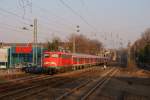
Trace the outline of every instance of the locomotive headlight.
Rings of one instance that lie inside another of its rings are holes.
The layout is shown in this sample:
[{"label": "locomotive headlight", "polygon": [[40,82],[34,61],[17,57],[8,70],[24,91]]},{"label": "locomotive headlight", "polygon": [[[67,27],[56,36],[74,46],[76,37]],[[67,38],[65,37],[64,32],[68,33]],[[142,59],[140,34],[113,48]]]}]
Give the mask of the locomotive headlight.
[{"label": "locomotive headlight", "polygon": [[45,65],[51,64],[50,65],[56,66],[58,65],[54,62],[44,62]]},{"label": "locomotive headlight", "polygon": [[54,62],[50,62],[51,65],[57,66],[58,65]]},{"label": "locomotive headlight", "polygon": [[44,64],[50,64],[50,62],[44,62]]}]

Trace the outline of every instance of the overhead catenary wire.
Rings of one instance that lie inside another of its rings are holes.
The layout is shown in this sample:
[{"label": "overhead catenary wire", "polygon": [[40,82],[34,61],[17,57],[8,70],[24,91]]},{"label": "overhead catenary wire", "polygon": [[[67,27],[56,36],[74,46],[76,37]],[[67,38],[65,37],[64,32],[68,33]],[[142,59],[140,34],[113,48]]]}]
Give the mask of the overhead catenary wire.
[{"label": "overhead catenary wire", "polygon": [[[30,23],[26,23],[25,21],[31,22],[33,20],[27,19],[29,20],[25,19],[23,21],[22,17],[15,13],[13,13],[9,11],[2,8],[0,8],[0,12],[1,11],[10,15],[12,15],[16,17],[21,19],[22,21],[23,22],[27,24],[28,25],[30,25]],[[8,25],[7,23],[7,29],[10,30],[14,30],[18,32],[19,31],[20,33],[22,29],[23,31],[23,29],[20,28],[21,30],[13,29],[15,28],[11,25]],[[52,29],[48,28],[48,30],[53,30],[58,32],[58,30],[55,30],[51,28]],[[28,29],[28,30],[32,31],[29,29]],[[49,25],[51,24],[46,24]],[[6,24],[5,22],[4,24]],[[59,32],[61,32],[60,30]],[[8,29],[8,27],[9,27],[9,28]],[[5,27],[5,29],[6,29],[6,28]]]},{"label": "overhead catenary wire", "polygon": [[[24,19],[19,15],[15,13],[4,9],[0,7],[0,11],[8,14],[11,15],[15,16],[22,20],[23,23],[29,24],[32,20],[30,19],[24,18]],[[29,23],[27,23],[27,22],[28,22]]]},{"label": "overhead catenary wire", "polygon": [[[2,23],[6,25],[4,28],[4,25],[2,30],[5,32],[5,30],[9,30],[13,31],[17,33],[20,33],[27,32],[27,31],[22,29],[23,28],[18,29],[20,28],[17,28],[17,26],[10,25],[5,23]],[[29,22],[33,21],[29,19],[23,19],[22,17],[15,13],[13,13],[10,11],[6,10],[2,8],[0,8],[0,12],[1,10],[0,14],[1,12],[2,14],[5,13],[6,13],[15,17],[21,19],[21,21],[29,25],[31,25],[26,22],[28,21]],[[54,30],[55,29],[46,28],[49,30],[53,30],[56,32],[57,31],[58,33],[58,31],[59,30]],[[44,38],[42,38],[44,41],[46,36],[46,38],[47,38],[47,34],[45,37],[44,35]],[[28,31],[30,30],[31,31],[33,30],[28,29]],[[50,25],[49,23],[48,26]],[[61,32],[63,31],[59,31],[60,32]],[[45,32],[48,33],[50,32]],[[8,33],[10,33],[9,31]],[[43,31],[42,33],[44,33]],[[41,36],[39,37],[41,38]],[[2,13],[2,12],[3,12],[4,13]],[[12,31],[12,33],[13,33],[13,32]],[[42,36],[42,37],[43,37],[43,36]]]},{"label": "overhead catenary wire", "polygon": [[[48,25],[50,26],[54,25],[56,25],[54,26],[58,28],[59,26],[59,30],[61,26],[61,28],[65,26],[67,24],[59,23],[60,24],[53,22],[54,23],[50,22],[49,23],[50,18],[43,16],[39,16],[38,18],[42,20],[40,21],[42,21]],[[66,27],[67,29],[72,30],[74,29],[71,27]]]},{"label": "overhead catenary wire", "polygon": [[[52,30],[56,32],[66,32],[65,33],[67,32],[63,31],[63,29],[61,29],[61,28],[57,26],[56,28],[52,27],[52,24],[55,24],[48,21],[47,20],[40,17],[38,17],[39,21],[39,23],[42,22],[40,25],[41,26],[45,26],[43,27],[51,31],[52,31]],[[72,31],[74,29],[69,29]],[[57,25],[56,23],[55,25]]]},{"label": "overhead catenary wire", "polygon": [[73,13],[78,16],[81,20],[91,28],[92,28],[92,30],[96,31],[97,29],[92,25],[82,16],[71,7],[66,3],[62,0],[59,0],[61,3]]},{"label": "overhead catenary wire", "polygon": [[[13,20],[11,20],[9,19],[9,16],[5,16],[5,14],[1,12],[0,12],[0,15],[3,15],[4,17],[2,17],[3,20],[0,22],[1,23],[1,27],[2,25],[6,25],[10,27],[13,27],[13,28],[19,28],[20,27],[21,30],[22,27],[20,26],[21,23],[23,26],[29,26],[31,24],[24,22],[23,20],[20,19],[20,20],[16,16],[14,16],[15,18],[13,18]],[[16,22],[15,20],[17,20]],[[7,20],[7,23],[6,23]],[[17,18],[17,19],[16,19]]]},{"label": "overhead catenary wire", "polygon": [[19,4],[19,6],[23,8],[23,19],[26,13],[26,7],[30,7],[30,11],[32,14],[32,0],[18,0]]},{"label": "overhead catenary wire", "polygon": [[[24,19],[26,18],[22,19],[22,17],[15,13],[9,11],[2,8],[0,8],[0,11],[2,11],[9,14],[20,18],[25,21],[31,22],[33,20],[29,19]],[[25,23],[29,25],[29,23],[23,22]]]},{"label": "overhead catenary wire", "polygon": [[[63,31],[49,27],[50,24],[45,21],[41,21],[44,23],[44,28],[48,30],[48,31],[55,32],[66,32],[64,31]],[[15,29],[15,28],[25,31],[34,31],[30,28],[23,27],[17,28],[17,26],[14,26],[4,23],[2,23],[8,27]],[[42,30],[44,30],[40,28],[40,32]],[[25,28],[27,29],[22,29]],[[42,24],[42,26],[43,26],[43,25]],[[45,31],[45,33],[46,33],[46,32]],[[48,33],[48,32],[47,31],[47,33]]]},{"label": "overhead catenary wire", "polygon": [[[0,28],[0,33],[5,33],[3,34],[7,33],[11,35],[10,36],[14,34],[11,34],[15,32],[16,33],[22,34],[21,33],[25,34],[25,33],[29,34],[27,33],[31,33],[31,31],[21,30],[20,30],[10,27],[6,26],[8,27],[4,26],[2,26],[1,30]],[[44,40],[49,37],[47,36],[49,35],[44,36],[41,34],[40,37],[43,41]],[[6,29],[8,31],[9,29],[9,32],[6,32]],[[45,33],[45,32],[40,31],[40,32]],[[16,36],[18,36],[17,34]],[[26,36],[28,36],[27,34]]]},{"label": "overhead catenary wire", "polygon": [[[21,16],[18,14],[14,12],[9,11],[2,8],[0,8],[0,12],[1,11],[14,16],[20,19],[20,20],[28,25],[30,25],[32,21],[32,19],[26,18],[23,19],[22,16]],[[46,24],[50,26],[45,27],[49,30],[51,30],[61,33],[59,32],[63,32],[64,31],[60,30],[60,27],[58,31],[57,26],[56,29],[49,28],[51,27],[50,24],[52,23],[48,23]],[[41,17],[41,19],[42,19],[42,18]],[[43,19],[44,19],[44,18],[43,17]],[[28,22],[28,23],[27,24],[27,22]],[[45,25],[45,22],[44,23]]]},{"label": "overhead catenary wire", "polygon": [[[55,17],[55,18],[59,18],[60,19],[59,22],[65,21],[66,22],[64,24],[70,27],[74,27],[75,26],[71,23],[73,22],[70,22],[67,18],[66,20],[63,16],[59,16],[55,13],[49,9],[44,8],[34,3],[35,6],[40,10],[42,11],[40,12],[47,12],[47,14],[53,13],[51,15]],[[65,24],[68,23],[69,23],[69,25]]]},{"label": "overhead catenary wire", "polygon": [[[8,29],[6,30],[12,30],[17,32],[21,32],[25,31],[20,28],[19,30],[19,28],[15,28],[11,26],[7,25],[5,26],[1,26],[1,29],[6,29],[4,30]],[[29,31],[31,31],[30,29]]]},{"label": "overhead catenary wire", "polygon": [[[17,28],[17,26],[10,25],[5,23],[0,24],[4,26],[0,27],[4,29],[2,30],[11,30],[16,32],[16,33],[20,32],[18,33],[28,31],[33,31],[31,29],[27,28],[27,30],[23,30],[20,26],[20,28]],[[55,29],[49,27],[49,25],[48,27],[49,23],[45,23],[48,25],[47,26],[43,28],[47,28],[47,30],[54,32],[62,32],[62,31]],[[48,32],[41,32],[43,33],[50,33]],[[46,34],[46,35],[47,35],[48,34]]]},{"label": "overhead catenary wire", "polygon": [[[34,7],[35,5],[43,14],[39,16],[38,17],[40,21],[42,21],[41,25],[43,22],[44,24],[49,30],[53,30],[53,31],[61,33],[60,32],[62,33],[64,31],[62,31],[64,28],[61,30],[60,27],[69,26],[67,27],[66,28],[72,31],[73,30],[74,30],[73,26],[72,28],[69,22],[69,24],[63,23],[59,23],[63,21],[67,22],[68,20],[65,19],[61,16],[59,16],[52,12],[51,10],[47,9],[44,8],[34,3]],[[46,17],[48,16],[43,16],[44,12],[47,12],[47,14],[52,13],[54,14],[51,14],[57,18],[62,19],[57,23],[58,22],[54,23],[48,21],[50,20],[54,20],[55,19],[51,19],[50,16]],[[54,25],[56,28],[57,29],[53,28],[52,27],[53,23]]]},{"label": "overhead catenary wire", "polygon": [[[0,32],[6,33],[5,32],[6,30],[9,31],[7,30],[12,31],[14,32],[7,32],[8,33],[11,35],[13,34],[10,34],[15,32],[16,33],[22,34],[20,33],[31,33],[31,31],[22,30],[14,29],[16,28],[6,27],[6,26],[0,29],[1,31]],[[47,39],[48,37],[48,35],[44,36],[42,35],[44,34],[38,34],[40,35],[40,39],[41,37],[44,41],[46,37]],[[45,33],[46,35],[46,32],[41,31],[38,33]]]},{"label": "overhead catenary wire", "polygon": [[29,19],[22,19],[22,17],[15,13],[4,9],[2,8],[0,8],[0,10],[4,12],[17,17],[21,19],[24,23],[29,24],[24,21],[32,22],[31,21],[33,20]]}]

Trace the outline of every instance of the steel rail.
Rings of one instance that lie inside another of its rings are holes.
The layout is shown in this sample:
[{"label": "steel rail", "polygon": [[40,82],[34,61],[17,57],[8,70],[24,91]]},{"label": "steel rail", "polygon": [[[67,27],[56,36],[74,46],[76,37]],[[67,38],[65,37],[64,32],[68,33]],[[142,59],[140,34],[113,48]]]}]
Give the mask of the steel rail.
[{"label": "steel rail", "polygon": [[[69,96],[78,90],[86,86],[92,82],[94,81],[89,80],[85,82],[79,86],[75,88],[74,88],[68,92],[67,92],[59,97],[55,99],[57,100],[61,100]],[[102,75],[100,79],[98,80],[101,81],[102,81],[105,76],[106,76],[114,70],[116,70],[114,68],[112,69],[107,72],[103,74]]]},{"label": "steel rail", "polygon": [[11,89],[15,89],[13,88],[23,85],[20,83],[30,82],[31,83],[42,80],[49,78],[51,78],[51,76],[33,76],[32,78],[32,75],[29,79],[29,76],[27,79],[25,78],[18,80],[20,79],[12,81],[12,84],[11,82],[9,83],[5,83],[7,84],[0,85],[0,92],[3,92]]},{"label": "steel rail", "polygon": [[[46,87],[43,87],[40,89],[36,91],[34,91],[30,93],[24,95],[18,96],[20,97],[15,97],[15,100],[22,100],[22,99],[31,95],[33,95],[44,91],[50,87],[44,86]],[[89,73],[90,70],[88,70],[84,72],[84,74],[87,73]],[[81,78],[77,80],[74,81],[77,81],[83,78],[84,75],[83,74],[82,78]],[[38,87],[37,85],[37,88],[41,86],[39,85]],[[35,88],[36,88],[36,87],[32,87]],[[64,80],[63,79],[63,81],[64,81]],[[90,82],[90,81],[89,80],[89,82]],[[31,89],[32,89],[32,88],[31,87]],[[27,90],[28,90],[28,89],[27,88]],[[23,90],[23,92],[24,92],[24,91]]]},{"label": "steel rail", "polygon": [[[29,90],[38,88],[42,86],[44,86],[40,84],[38,85],[30,86],[25,88],[21,88],[21,89],[10,92],[6,94],[2,94],[0,95],[0,99],[2,99],[9,96],[12,96],[19,93],[24,92]],[[34,94],[38,93],[45,90],[45,88],[41,88],[43,89],[39,89],[38,91],[35,91],[31,93],[24,95],[23,95],[19,97],[15,97],[15,100],[18,99],[28,96]],[[45,77],[41,78],[39,79],[41,80],[32,80],[32,82],[38,81],[38,82],[42,80],[46,80],[45,81],[49,79],[53,79],[61,75],[62,74],[58,75],[60,74],[57,75],[48,77],[43,78]],[[89,72],[91,69],[90,68],[88,69],[78,71],[71,72],[74,74],[76,72],[76,73]],[[44,83],[47,85],[48,85],[48,83]]]},{"label": "steel rail", "polygon": [[118,70],[114,70],[110,76],[109,78],[104,78],[103,80],[99,80],[95,86],[89,91],[88,90],[88,94],[87,92],[82,98],[81,96],[81,100],[87,100],[87,99],[95,90],[99,88],[100,92],[102,88],[106,85],[113,75],[115,75]]}]

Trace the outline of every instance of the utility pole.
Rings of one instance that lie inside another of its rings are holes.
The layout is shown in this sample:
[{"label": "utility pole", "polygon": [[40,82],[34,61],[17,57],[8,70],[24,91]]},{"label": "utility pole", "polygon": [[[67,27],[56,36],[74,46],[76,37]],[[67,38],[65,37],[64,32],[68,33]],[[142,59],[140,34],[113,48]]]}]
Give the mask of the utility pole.
[{"label": "utility pole", "polygon": [[128,46],[128,67],[130,67],[131,63],[131,43],[129,41]]},{"label": "utility pole", "polygon": [[[74,33],[73,38],[73,53],[77,52],[76,51],[76,45],[75,40],[76,42],[75,35]],[[78,25],[75,27],[77,28],[76,32],[77,32],[81,31],[79,30],[80,26]]]},{"label": "utility pole", "polygon": [[10,59],[9,68],[13,66],[11,66],[12,64],[12,47],[10,47],[9,56],[10,54]]},{"label": "utility pole", "polygon": [[33,64],[37,64],[37,57],[38,59],[37,54],[37,19],[35,17],[34,22],[33,28],[34,26],[33,35]]},{"label": "utility pole", "polygon": [[77,52],[76,51],[75,44],[75,34],[73,34],[73,53]]},{"label": "utility pole", "polygon": [[43,47],[41,43],[41,67],[43,63],[42,58],[43,60]]}]

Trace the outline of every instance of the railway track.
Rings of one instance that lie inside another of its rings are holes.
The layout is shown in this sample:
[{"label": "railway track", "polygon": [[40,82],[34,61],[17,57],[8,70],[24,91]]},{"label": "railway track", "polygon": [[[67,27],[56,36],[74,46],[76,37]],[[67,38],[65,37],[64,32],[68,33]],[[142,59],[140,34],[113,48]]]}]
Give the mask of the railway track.
[{"label": "railway track", "polygon": [[[83,83],[88,80],[88,81],[92,81],[92,80],[97,78],[102,71],[103,73],[103,70],[99,70],[102,68],[93,68],[95,69],[88,70],[83,73],[80,73],[78,77],[77,75],[76,78],[75,78],[71,76],[68,76],[72,78],[70,79],[66,79],[66,78],[62,80],[60,80],[56,83],[52,83],[52,86],[48,86],[44,89],[44,87],[40,87],[43,88],[42,92],[41,90],[38,91],[34,91],[30,93],[24,95],[24,97],[22,97],[16,100],[37,100],[32,98],[36,98],[39,94],[43,93],[41,94],[46,94],[48,92],[51,94],[50,92],[51,90],[60,89],[60,91],[64,90],[68,90],[66,92],[72,88],[74,88],[82,83]],[[56,96],[60,93],[58,92],[53,94],[57,94],[55,95],[53,95],[49,96],[49,95],[45,98],[49,98],[51,100],[51,99],[54,100],[52,99],[56,100],[53,98],[58,97]],[[52,91],[55,92],[57,91]],[[91,75],[92,74],[94,75]]]},{"label": "railway track", "polygon": [[81,100],[85,100],[89,98],[97,88],[102,89],[105,85],[118,70],[114,69],[112,69],[110,70],[104,74],[98,79],[94,80],[93,81],[89,80],[85,82],[79,86],[75,88],[74,88],[68,92],[64,94],[57,98],[55,99],[58,100],[76,100],[80,99]]},{"label": "railway track", "polygon": [[[14,84],[14,89],[16,89],[16,90],[6,93],[0,95],[0,99],[3,100],[8,100],[13,97],[15,99],[13,100],[18,100],[31,95],[36,94],[40,92],[48,90],[47,89],[47,87],[50,82],[49,83],[49,79],[54,79],[53,81],[55,82],[51,82],[52,84],[57,86],[58,85],[57,81],[57,77],[62,75],[57,74],[59,75],[46,77],[45,78],[43,77],[39,79],[41,80],[37,80],[38,79],[36,78],[32,78],[31,80],[33,81],[28,83],[30,83],[30,86],[27,86],[22,88],[21,89],[22,85],[16,86]],[[91,71],[90,67],[89,69],[86,69],[82,71],[71,72],[72,74],[75,73],[83,73]],[[70,79],[67,80],[64,76],[64,79],[61,79],[62,81],[61,80],[59,84],[65,83],[66,82],[70,80]],[[17,80],[21,82],[21,83],[26,81],[21,80]],[[15,96],[16,94],[20,94],[19,96]],[[69,73],[64,73],[64,75],[66,75]],[[59,77],[58,80],[60,80]],[[37,79],[35,80],[32,79]],[[41,82],[43,83],[40,83]],[[33,84],[34,83],[36,84]]]},{"label": "railway track", "polygon": [[6,91],[18,89],[23,87],[27,85],[27,84],[24,83],[33,83],[44,79],[48,79],[52,77],[51,76],[45,75],[37,75],[35,76],[30,76],[22,78],[11,80],[2,84],[0,84],[0,92],[6,92]]},{"label": "railway track", "polygon": [[[54,95],[51,95],[52,96],[49,95],[43,98],[47,99],[45,98],[52,100],[50,99],[55,100],[56,98],[56,97],[60,96],[60,92],[62,95],[62,93],[67,92],[72,89],[79,85],[88,81],[89,82],[93,80],[93,79],[97,79],[97,78],[106,71],[102,70],[101,70],[100,66],[98,69],[89,70],[79,75],[81,76],[77,77],[77,79],[71,80],[69,78],[69,80],[65,82],[66,81],[62,80],[64,81],[60,80],[59,83],[55,83],[58,84],[53,87],[50,87],[50,88],[48,87],[44,90],[43,88],[43,91],[38,91],[40,92],[36,91],[38,92],[33,91],[32,93],[26,94],[28,95],[23,98],[18,99],[20,100],[36,100],[38,99],[38,95],[50,93],[51,94],[51,92],[53,92]],[[52,90],[54,90],[57,89],[55,90],[59,89],[59,92],[53,91],[51,91]],[[50,90],[49,92],[48,89],[49,88],[49,90]],[[109,71],[109,68],[108,69]],[[64,86],[66,87],[63,87]],[[34,98],[36,99],[33,99]]]},{"label": "railway track", "polygon": [[[67,73],[60,73],[62,74],[53,75],[55,76],[45,75],[39,75],[29,76],[22,78],[20,78],[7,81],[9,82],[4,82],[1,84],[0,85],[0,93],[3,92],[9,91],[12,90],[19,89],[25,87],[27,87],[27,85],[39,82],[43,80],[43,81],[46,80],[52,79],[60,76],[63,74],[64,75],[69,74]],[[76,71],[77,74],[79,72],[80,73],[79,69],[78,71]],[[85,72],[87,70],[89,69],[85,69]],[[82,71],[83,73],[84,71],[84,70]],[[73,73],[74,73],[74,72],[70,72]],[[27,83],[29,84],[26,84]]]},{"label": "railway track", "polygon": [[[98,72],[97,71],[97,74],[95,70],[83,71],[78,78],[74,79],[70,74],[66,73],[64,74],[68,74],[67,77],[60,79],[54,79],[53,82],[51,81],[50,80],[51,86],[49,84],[45,83],[45,85],[40,84],[39,87],[34,85],[33,87],[29,87],[22,91],[20,89],[20,91],[19,95],[11,95],[13,96],[13,100],[43,100],[80,100],[98,100],[102,98],[108,98],[105,100],[109,100],[117,98],[120,100],[122,100],[118,98],[124,98],[127,100],[133,100],[129,98],[135,97],[134,98],[145,98],[147,97],[137,96],[132,94],[128,96],[127,93],[122,92],[121,94],[117,94],[117,95],[113,97],[112,95],[107,97],[108,96],[102,94],[104,93],[105,94],[106,92],[104,88],[107,88],[108,84],[106,83],[112,83],[108,80],[112,79],[112,76],[115,75],[119,75],[114,73],[119,72],[117,71],[121,69],[115,70],[117,69],[110,69],[110,73],[106,73],[107,71],[106,69],[103,73]],[[62,84],[62,86],[73,85],[76,87],[61,87]],[[7,99],[1,99],[0,97],[0,100],[12,100],[12,99],[5,98]],[[68,77],[73,78],[73,80],[71,79],[64,79]],[[80,84],[73,84],[77,81]],[[104,90],[102,93],[102,89],[104,89]],[[14,94],[18,94],[17,92]],[[86,75],[90,74],[89,75],[89,76]],[[96,76],[92,77],[90,76]],[[98,73],[99,73],[99,77],[98,74]],[[138,100],[140,99],[136,99]],[[144,100],[146,99],[142,99]],[[149,100],[148,98],[147,100]],[[88,78],[90,79],[87,79]],[[93,79],[95,80],[92,80]],[[40,98],[42,99],[39,99]]]},{"label": "railway track", "polygon": [[90,100],[93,100],[91,99],[93,95],[93,97],[97,96],[94,94],[96,90],[97,92],[97,89],[100,93],[102,90],[109,81],[118,71],[119,70],[115,69],[109,73],[108,74],[108,78],[107,75],[98,80],[98,81],[94,87],[90,89],[92,90],[88,91],[88,93],[81,97],[81,100],[88,100],[90,97]]},{"label": "railway track", "polygon": [[2,87],[9,84],[17,83],[21,83],[27,81],[33,80],[37,78],[38,78],[42,77],[40,78],[47,76],[45,75],[28,75],[30,76],[26,76],[21,78],[12,79],[5,82],[1,82],[0,85],[0,87]]}]

